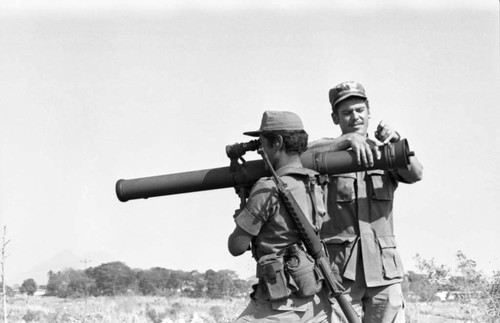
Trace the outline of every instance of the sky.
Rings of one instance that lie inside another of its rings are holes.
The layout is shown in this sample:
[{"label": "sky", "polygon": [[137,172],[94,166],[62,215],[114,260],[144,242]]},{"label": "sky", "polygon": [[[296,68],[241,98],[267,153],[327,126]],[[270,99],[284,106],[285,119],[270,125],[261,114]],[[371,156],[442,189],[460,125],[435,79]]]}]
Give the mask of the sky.
[{"label": "sky", "polygon": [[[243,279],[254,275],[255,264],[249,253],[233,258],[227,250],[227,238],[234,228],[233,214],[240,201],[231,188],[120,202],[115,195],[115,182],[119,180],[229,166],[225,145],[251,140],[241,133],[258,129],[264,110],[290,110],[300,115],[311,140],[340,135],[331,121],[327,90],[343,81],[356,80],[364,85],[371,103],[371,134],[381,119],[394,127],[409,143],[424,167],[424,180],[412,185],[401,184],[396,193],[394,209],[397,242],[406,270],[415,269],[415,254],[454,267],[456,254],[460,249],[487,274],[500,269],[499,213],[500,107],[499,1],[434,0],[405,3],[398,1],[258,1],[138,1],[7,1],[0,3],[0,199],[0,225],[7,228],[6,277],[14,277],[66,250],[82,255],[98,251],[133,268],[161,267],[179,270],[235,270]],[[248,152],[246,160],[260,159],[258,153]],[[83,259],[74,268],[84,268]]]}]

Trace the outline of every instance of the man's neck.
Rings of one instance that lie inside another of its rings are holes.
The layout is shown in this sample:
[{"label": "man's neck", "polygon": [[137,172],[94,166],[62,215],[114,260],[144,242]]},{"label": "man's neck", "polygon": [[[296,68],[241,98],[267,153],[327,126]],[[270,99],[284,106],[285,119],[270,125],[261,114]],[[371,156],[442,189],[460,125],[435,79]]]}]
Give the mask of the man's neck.
[{"label": "man's neck", "polygon": [[300,157],[300,155],[296,153],[291,154],[287,154],[285,153],[279,158],[274,166],[276,171],[277,170],[284,167],[294,167],[294,166],[298,167],[302,167],[302,163]]}]

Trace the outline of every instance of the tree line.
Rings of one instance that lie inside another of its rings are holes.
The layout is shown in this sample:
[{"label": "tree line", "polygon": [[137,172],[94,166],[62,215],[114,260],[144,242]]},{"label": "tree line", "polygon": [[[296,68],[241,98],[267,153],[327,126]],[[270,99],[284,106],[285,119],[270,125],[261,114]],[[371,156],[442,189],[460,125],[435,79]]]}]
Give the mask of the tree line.
[{"label": "tree line", "polygon": [[[157,267],[145,270],[139,269],[132,269],[122,262],[110,262],[83,270],[67,269],[55,272],[49,271],[45,295],[63,298],[75,298],[89,296],[111,296],[127,294],[163,296],[183,296],[197,298],[214,298],[243,297],[247,296],[255,279],[245,280],[239,279],[235,272],[230,270],[208,270],[204,273],[193,271],[188,272]],[[479,302],[485,313],[496,318],[500,318],[500,271],[496,271],[492,277],[486,277],[477,267],[476,262],[469,258],[459,250],[456,255],[457,266],[456,271],[447,266],[438,264],[432,259],[426,259],[417,254],[415,257],[419,273],[408,271],[403,284],[403,292],[407,300],[412,301],[431,302],[437,300],[436,296],[437,292],[445,292],[449,295],[454,295],[454,300],[463,304],[464,310],[473,303]],[[20,287],[20,292],[32,295],[38,289],[34,279],[26,279]]]},{"label": "tree line", "polygon": [[49,271],[45,295],[63,298],[74,298],[88,296],[111,296],[127,294],[162,296],[180,295],[190,297],[199,297],[218,298],[246,296],[252,283],[251,281],[239,279],[235,272],[230,270],[222,270],[218,271],[208,270],[204,273],[193,271],[188,272],[155,267],[147,270],[137,269],[132,269],[123,262],[111,262],[102,264],[96,267],[91,267],[84,270],[66,269],[57,272]]}]

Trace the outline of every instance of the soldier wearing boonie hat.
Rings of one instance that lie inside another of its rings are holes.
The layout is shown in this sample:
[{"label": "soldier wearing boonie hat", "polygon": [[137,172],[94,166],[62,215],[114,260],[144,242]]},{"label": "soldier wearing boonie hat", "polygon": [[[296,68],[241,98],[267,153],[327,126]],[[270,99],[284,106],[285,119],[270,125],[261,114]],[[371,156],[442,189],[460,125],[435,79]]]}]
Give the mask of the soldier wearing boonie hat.
[{"label": "soldier wearing boonie hat", "polygon": [[257,137],[263,132],[284,131],[304,131],[302,122],[299,116],[293,112],[285,111],[265,111],[262,117],[261,124],[259,130],[253,131],[244,132],[245,136],[246,135]]},{"label": "soldier wearing boonie hat", "polygon": [[[303,248],[300,234],[278,195],[274,181],[270,178],[261,178],[252,188],[245,206],[234,213],[236,227],[228,240],[228,249],[232,255],[238,256],[246,252],[251,247],[253,256],[257,262],[257,270],[258,284],[254,285],[250,303],[235,322],[262,322],[267,319],[277,322],[329,322],[331,315],[331,305],[326,294],[314,273],[314,263]],[[321,186],[311,191],[306,187],[317,172],[303,168],[299,155],[306,149],[308,136],[298,115],[288,111],[264,111],[259,130],[245,132],[246,135],[259,137],[261,147],[267,154],[273,167],[292,193],[311,223],[319,230],[325,211]],[[287,271],[292,267],[286,265],[292,251],[301,259],[296,270],[304,273],[301,279],[308,279],[310,289],[307,294],[303,289],[296,287],[303,285],[293,279],[293,275]]]},{"label": "soldier wearing boonie hat", "polygon": [[[325,219],[319,236],[325,241],[332,261],[340,269],[347,298],[362,318],[363,323],[404,322],[404,302],[400,286],[404,276],[402,262],[396,246],[393,228],[393,200],[395,191],[399,183],[413,183],[422,179],[422,167],[416,156],[411,156],[408,170],[394,170],[388,171],[374,170],[330,176],[328,187],[327,208],[329,215]],[[340,127],[342,135],[336,138],[325,138],[311,143],[308,148],[308,152],[323,151],[337,151],[351,149],[356,155],[359,164],[369,167],[373,166],[373,158],[381,158],[377,146],[399,141],[401,137],[394,129],[384,122],[380,122],[375,132],[375,140],[368,138],[368,128],[371,115],[365,88],[359,82],[349,81],[338,84],[329,91],[329,102],[332,109],[331,116],[334,123]],[[340,319],[342,315],[341,310],[334,306],[335,316]]]}]

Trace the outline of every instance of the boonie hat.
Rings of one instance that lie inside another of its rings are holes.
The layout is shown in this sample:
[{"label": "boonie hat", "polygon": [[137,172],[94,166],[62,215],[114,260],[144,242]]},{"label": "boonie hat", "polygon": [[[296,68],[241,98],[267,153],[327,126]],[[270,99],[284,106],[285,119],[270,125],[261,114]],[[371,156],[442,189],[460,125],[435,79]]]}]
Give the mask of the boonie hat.
[{"label": "boonie hat", "polygon": [[348,82],[343,82],[339,84],[333,88],[329,91],[329,100],[332,106],[333,107],[341,101],[353,96],[367,99],[364,87],[360,83],[353,81],[346,81]]},{"label": "boonie hat", "polygon": [[285,111],[265,111],[262,118],[260,129],[255,131],[250,131],[242,133],[245,135],[257,137],[263,132],[280,131],[287,131],[304,130],[302,122],[299,116],[293,112]]}]

